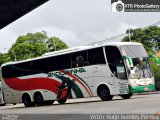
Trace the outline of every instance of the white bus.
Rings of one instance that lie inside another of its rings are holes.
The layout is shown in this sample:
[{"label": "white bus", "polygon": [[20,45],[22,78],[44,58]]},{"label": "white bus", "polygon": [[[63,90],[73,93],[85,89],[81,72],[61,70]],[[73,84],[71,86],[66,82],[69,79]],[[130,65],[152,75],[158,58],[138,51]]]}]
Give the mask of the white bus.
[{"label": "white bus", "polygon": [[154,78],[150,67],[149,58],[144,48],[141,43],[125,42],[117,42],[113,43],[107,43],[99,45],[89,46],[84,46],[62,50],[45,54],[41,57],[36,58],[17,62],[3,64],[1,69],[2,79],[2,84],[4,96],[4,100],[6,104],[9,103],[15,104],[18,103],[23,103],[27,107],[37,105],[35,106],[40,106],[46,104],[53,104],[54,101],[58,101],[60,104],[64,104],[68,98],[81,98],[86,97],[99,96],[103,101],[110,100],[116,95],[118,95],[125,99],[127,99],[131,97],[133,93],[147,91],[151,91],[155,89]]}]

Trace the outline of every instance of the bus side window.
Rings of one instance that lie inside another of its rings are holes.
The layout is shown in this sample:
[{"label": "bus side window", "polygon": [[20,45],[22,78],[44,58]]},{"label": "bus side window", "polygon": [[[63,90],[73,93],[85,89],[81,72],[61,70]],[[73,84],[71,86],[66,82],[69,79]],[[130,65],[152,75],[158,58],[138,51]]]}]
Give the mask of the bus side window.
[{"label": "bus side window", "polygon": [[103,52],[103,48],[102,47],[100,48],[96,48],[88,50],[88,56],[89,64],[92,65],[102,64],[106,64]]},{"label": "bus side window", "polygon": [[81,52],[76,52],[71,54],[71,64],[72,68],[81,67],[89,65],[88,60],[88,52],[86,51],[79,51]]},{"label": "bus side window", "polygon": [[121,79],[125,79],[127,78],[127,74],[126,73],[124,64],[122,58],[122,56],[118,48],[114,46],[106,46],[105,49],[107,60],[109,67],[113,75],[114,75],[118,78]]},{"label": "bus side window", "polygon": [[43,68],[44,71],[47,72],[60,70],[67,69],[71,68],[70,59],[70,54],[66,54],[64,55],[54,56],[46,58],[42,60]]}]

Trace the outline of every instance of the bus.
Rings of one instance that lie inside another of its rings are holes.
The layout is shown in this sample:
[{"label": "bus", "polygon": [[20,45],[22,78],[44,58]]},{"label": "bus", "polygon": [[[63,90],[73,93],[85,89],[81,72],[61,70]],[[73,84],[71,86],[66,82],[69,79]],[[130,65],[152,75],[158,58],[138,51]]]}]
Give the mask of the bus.
[{"label": "bus", "polygon": [[146,51],[141,43],[127,42],[115,42],[111,43],[106,43],[88,46],[76,47],[58,51],[47,53],[39,57],[31,59],[3,64],[1,68],[2,80],[2,88],[4,96],[4,100],[6,104],[11,103],[9,104],[23,103],[27,107],[34,106],[51,105],[54,101],[58,101],[58,103],[63,104],[65,103],[67,99],[75,98],[79,98],[99,96],[103,102],[104,101],[110,100],[116,95],[120,96],[124,99],[129,99],[133,93],[137,93],[147,91],[153,91],[155,88],[155,84],[153,75],[151,69],[150,64],[149,57]]}]

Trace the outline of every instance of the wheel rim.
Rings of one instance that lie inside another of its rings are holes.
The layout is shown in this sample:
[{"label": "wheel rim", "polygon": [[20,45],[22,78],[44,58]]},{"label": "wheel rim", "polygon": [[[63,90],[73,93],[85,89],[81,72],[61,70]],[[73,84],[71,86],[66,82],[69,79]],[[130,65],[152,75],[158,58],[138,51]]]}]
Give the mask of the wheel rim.
[{"label": "wheel rim", "polygon": [[37,106],[39,106],[43,105],[43,100],[42,96],[37,95],[35,98],[35,103],[36,101]]},{"label": "wheel rim", "polygon": [[105,89],[103,89],[102,92],[102,96],[106,97],[108,95],[108,91]]},{"label": "wheel rim", "polygon": [[29,97],[27,96],[25,97],[23,97],[23,102],[25,106],[30,106],[31,105],[31,101]]}]

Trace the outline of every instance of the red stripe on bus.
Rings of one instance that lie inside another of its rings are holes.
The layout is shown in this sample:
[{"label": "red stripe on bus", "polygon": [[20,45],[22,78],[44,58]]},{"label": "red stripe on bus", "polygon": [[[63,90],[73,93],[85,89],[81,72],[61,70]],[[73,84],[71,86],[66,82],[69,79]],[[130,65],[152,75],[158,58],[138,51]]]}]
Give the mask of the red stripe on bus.
[{"label": "red stripe on bus", "polygon": [[88,90],[85,86],[81,81],[82,80],[80,80],[76,77],[73,75],[69,73],[65,73],[67,72],[63,70],[60,71],[62,72],[73,78],[75,80],[79,82],[85,89],[90,96],[91,96],[90,92]]},{"label": "red stripe on bus", "polygon": [[[58,92],[58,89],[59,91],[58,86],[62,85],[61,84],[61,83],[53,79],[45,78],[33,78],[25,79],[13,78],[9,78],[11,79],[6,79],[4,80],[7,85],[11,88],[15,90],[22,91],[26,91],[39,89],[43,89],[48,90],[54,92],[57,96]],[[61,99],[62,98],[66,95],[67,91],[67,89],[65,89],[62,93]]]}]

